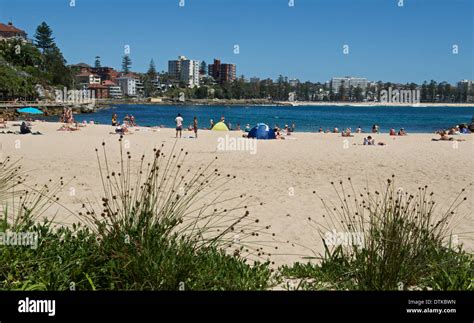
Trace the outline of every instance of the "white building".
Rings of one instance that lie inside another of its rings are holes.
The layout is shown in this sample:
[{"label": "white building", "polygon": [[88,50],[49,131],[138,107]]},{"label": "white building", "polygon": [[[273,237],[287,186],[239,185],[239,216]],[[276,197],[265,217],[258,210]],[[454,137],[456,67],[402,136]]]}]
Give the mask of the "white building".
[{"label": "white building", "polygon": [[172,60],[168,61],[168,74],[171,79],[177,81],[183,82],[190,87],[199,86],[199,77],[200,61],[187,59],[185,56],[179,56],[177,60]]},{"label": "white building", "polygon": [[289,84],[291,87],[295,87],[301,82],[297,79],[291,79],[289,80]]},{"label": "white building", "polygon": [[116,79],[118,86],[120,87],[123,94],[129,96],[137,96],[137,79],[133,77],[129,76],[123,76]]},{"label": "white building", "polygon": [[112,98],[121,98],[122,96],[122,91],[120,86],[109,86],[109,96]]},{"label": "white building", "polygon": [[101,84],[101,79],[99,75],[86,72],[84,72],[75,76],[75,77],[77,84],[81,86],[82,88],[86,88],[90,85],[95,84]]},{"label": "white building", "polygon": [[180,81],[184,82],[187,86],[192,87],[199,86],[199,74],[200,62],[196,60],[183,60],[181,64],[181,72]]},{"label": "white building", "polygon": [[360,78],[345,76],[347,77],[335,77],[331,79],[331,88],[333,92],[334,93],[338,93],[342,85],[345,89],[355,88],[359,87],[363,90],[364,94],[367,87],[368,82],[366,78]]}]

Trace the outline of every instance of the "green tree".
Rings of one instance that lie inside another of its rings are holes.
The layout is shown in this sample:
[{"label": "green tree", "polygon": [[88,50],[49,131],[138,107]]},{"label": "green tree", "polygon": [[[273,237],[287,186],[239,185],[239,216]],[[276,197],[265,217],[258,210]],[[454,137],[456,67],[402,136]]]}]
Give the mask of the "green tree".
[{"label": "green tree", "polygon": [[53,48],[49,49],[44,53],[45,64],[47,74],[49,74],[51,83],[55,85],[62,85],[68,87],[72,86],[72,75],[70,69],[66,65],[66,61],[63,56],[59,48],[55,46]]},{"label": "green tree", "polygon": [[37,47],[41,49],[43,53],[46,51],[55,47],[54,37],[52,37],[52,32],[51,28],[47,25],[47,23],[43,21],[37,28],[36,31],[34,38],[35,38],[35,43]]},{"label": "green tree", "polygon": [[208,97],[208,88],[205,86],[200,86],[200,87],[196,89],[195,94],[196,98],[199,99],[207,99]]},{"label": "green tree", "polygon": [[361,87],[359,86],[357,86],[354,90],[353,97],[354,95],[355,100],[361,102],[359,101],[363,101],[364,97],[363,95],[363,91]]},{"label": "green tree", "polygon": [[155,95],[156,90],[152,81],[154,79],[151,79],[147,72],[147,74],[142,74],[141,80],[143,84],[144,96],[147,97],[151,97]]},{"label": "green tree", "polygon": [[154,61],[152,58],[149,65],[149,68],[147,72],[148,77],[152,80],[155,80],[157,76],[157,73]]},{"label": "green tree", "polygon": [[341,101],[345,101],[346,95],[346,90],[343,83],[342,85],[341,83],[341,87],[340,85],[339,90],[338,97]]},{"label": "green tree", "polygon": [[0,55],[9,63],[13,65],[21,67],[31,66],[38,67],[41,63],[41,52],[32,44],[28,43],[24,43],[19,39],[11,39],[9,40],[5,40],[0,42]]},{"label": "green tree", "polygon": [[96,56],[95,58],[94,67],[96,68],[100,68],[101,66],[100,56]]},{"label": "green tree", "polygon": [[128,55],[124,55],[122,59],[122,72],[126,74],[130,72],[130,68],[132,63],[131,59]]}]

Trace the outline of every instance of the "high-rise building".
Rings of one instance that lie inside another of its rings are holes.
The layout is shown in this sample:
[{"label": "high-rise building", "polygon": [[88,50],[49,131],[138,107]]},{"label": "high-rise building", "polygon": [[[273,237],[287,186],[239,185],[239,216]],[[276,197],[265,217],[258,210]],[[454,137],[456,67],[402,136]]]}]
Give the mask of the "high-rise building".
[{"label": "high-rise building", "polygon": [[235,80],[236,78],[236,65],[234,64],[222,64],[220,60],[216,59],[215,58],[213,64],[209,64],[208,67],[209,75],[213,77],[216,81],[220,83],[231,82]]},{"label": "high-rise building", "polygon": [[177,60],[172,60],[168,61],[168,74],[171,79],[175,81],[179,81],[183,82],[190,87],[199,86],[199,74],[200,62],[196,60],[192,60],[188,59],[184,56],[179,56]]},{"label": "high-rise building", "polygon": [[347,77],[335,77],[331,79],[331,88],[334,93],[338,93],[342,85],[344,89],[356,88],[359,87],[365,92],[368,82],[366,78],[360,78],[345,76]]},{"label": "high-rise building", "polygon": [[178,81],[180,80],[181,72],[181,64],[183,60],[187,60],[185,56],[178,56],[178,59],[176,60],[169,60],[168,63],[168,74],[171,79]]},{"label": "high-rise building", "polygon": [[180,81],[184,82],[186,85],[190,87],[199,86],[199,72],[200,62],[196,60],[183,60],[181,64],[180,79]]}]

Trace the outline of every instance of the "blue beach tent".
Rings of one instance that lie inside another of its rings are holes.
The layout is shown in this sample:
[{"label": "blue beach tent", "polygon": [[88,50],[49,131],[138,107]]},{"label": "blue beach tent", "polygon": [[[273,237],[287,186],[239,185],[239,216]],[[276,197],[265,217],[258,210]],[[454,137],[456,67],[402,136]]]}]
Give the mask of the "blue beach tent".
[{"label": "blue beach tent", "polygon": [[269,126],[264,123],[259,123],[251,129],[248,134],[248,138],[265,139],[276,139],[275,133],[274,130],[269,128]]}]

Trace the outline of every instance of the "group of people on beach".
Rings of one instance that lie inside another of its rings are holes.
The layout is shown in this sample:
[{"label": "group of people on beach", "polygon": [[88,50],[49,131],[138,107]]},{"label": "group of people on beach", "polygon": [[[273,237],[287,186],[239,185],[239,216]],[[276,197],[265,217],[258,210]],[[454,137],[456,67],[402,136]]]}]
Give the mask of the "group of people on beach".
[{"label": "group of people on beach", "polygon": [[[122,134],[127,134],[130,127],[137,126],[134,116],[126,114],[121,124],[118,120],[118,116],[115,112],[112,117],[112,126],[115,126],[115,133]],[[457,139],[448,136],[471,133],[469,129],[466,125],[458,125],[447,130],[441,130],[435,133],[440,135],[440,139],[433,139],[433,141],[442,141],[449,140],[464,141],[464,139]],[[287,124],[281,129],[277,124],[273,128],[277,139],[283,139],[295,131],[296,126],[292,122],[291,127]],[[332,131],[328,128],[325,130],[320,126],[318,133],[340,133],[342,137],[353,137],[352,128],[349,127],[344,129],[340,132],[338,127],[334,127]],[[176,138],[181,138],[184,124],[184,118],[179,112],[175,119],[176,129]],[[193,122],[186,129],[194,132],[194,138],[198,138],[198,118],[194,115]],[[61,119],[69,123],[74,122],[74,118],[72,114],[72,109],[65,109]],[[363,139],[363,145],[385,145],[384,141],[376,143],[373,137],[370,135]],[[401,127],[398,132],[394,128],[390,128],[389,133],[390,136],[404,136],[408,135],[405,129]],[[239,122],[234,130],[232,124],[226,121],[223,115],[220,120],[230,130],[242,131]],[[380,126],[374,123],[369,133],[376,134],[380,134]],[[216,124],[212,118],[209,122],[209,128],[204,129],[212,129]],[[354,132],[358,134],[365,133],[360,125]],[[248,133],[251,129],[250,123],[242,130]]]},{"label": "group of people on beach", "polygon": [[[281,128],[276,124],[273,129],[276,135],[276,139],[284,139],[284,136],[290,135],[294,131],[296,127],[294,123],[292,123],[291,128],[287,123],[284,128]],[[182,133],[184,120],[182,116],[179,112],[175,119],[176,129],[176,138],[182,138]],[[187,131],[194,131],[194,138],[198,138],[198,118],[194,115],[193,123],[188,126]],[[226,121],[224,116],[222,116],[219,121],[225,124],[229,130],[242,131],[240,123],[237,123],[236,128],[232,128],[232,124]],[[210,119],[209,124],[209,128],[204,128],[207,129],[212,130],[216,124],[213,119]],[[251,128],[250,124],[246,124],[244,130],[246,133],[250,132]]]},{"label": "group of people on beach", "polygon": [[59,120],[61,123],[72,124],[74,123],[74,117],[73,113],[72,108],[68,107],[65,107],[64,106],[62,115],[60,116],[60,120]]},{"label": "group of people on beach", "polygon": [[[180,113],[179,112],[176,118],[175,117],[176,129],[176,138],[178,138],[178,134],[180,139],[182,136],[182,134],[184,119]],[[197,139],[198,135],[198,120],[196,116],[194,116],[192,125],[189,125],[188,130],[190,131],[194,131],[195,137],[193,137]]]},{"label": "group of people on beach", "polygon": [[112,116],[111,124],[115,127],[115,133],[120,134],[125,134],[129,133],[129,128],[137,126],[135,119],[136,118],[132,115],[127,114],[124,118],[121,124],[118,119],[118,116],[115,112]]}]

